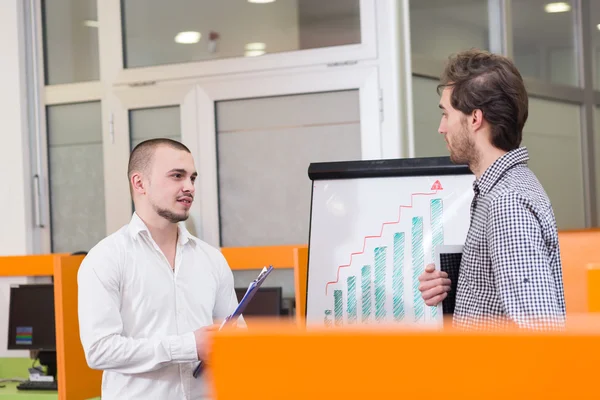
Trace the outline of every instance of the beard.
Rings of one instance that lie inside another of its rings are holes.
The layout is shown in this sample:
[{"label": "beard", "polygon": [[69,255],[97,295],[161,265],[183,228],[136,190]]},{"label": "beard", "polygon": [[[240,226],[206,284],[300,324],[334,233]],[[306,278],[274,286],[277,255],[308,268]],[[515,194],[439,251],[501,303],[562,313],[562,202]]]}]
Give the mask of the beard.
[{"label": "beard", "polygon": [[158,215],[172,223],[176,223],[184,221],[188,220],[189,214],[184,212],[185,213],[178,214],[169,210],[157,207],[156,205],[152,205],[154,209]]},{"label": "beard", "polygon": [[479,159],[479,155],[475,147],[475,143],[469,135],[466,125],[465,127],[464,125],[459,134],[455,136],[452,144],[449,143],[450,153],[450,158],[453,163],[458,164],[476,165]]}]

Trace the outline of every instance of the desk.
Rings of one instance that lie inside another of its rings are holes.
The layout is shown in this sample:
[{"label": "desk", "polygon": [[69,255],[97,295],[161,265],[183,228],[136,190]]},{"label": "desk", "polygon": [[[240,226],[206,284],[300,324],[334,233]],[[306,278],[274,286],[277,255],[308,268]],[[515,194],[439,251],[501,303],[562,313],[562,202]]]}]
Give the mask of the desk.
[{"label": "desk", "polygon": [[18,383],[10,382],[5,383],[0,383],[0,386],[5,385],[5,388],[0,387],[0,399],[28,400],[58,400],[58,391],[25,391],[17,390]]}]

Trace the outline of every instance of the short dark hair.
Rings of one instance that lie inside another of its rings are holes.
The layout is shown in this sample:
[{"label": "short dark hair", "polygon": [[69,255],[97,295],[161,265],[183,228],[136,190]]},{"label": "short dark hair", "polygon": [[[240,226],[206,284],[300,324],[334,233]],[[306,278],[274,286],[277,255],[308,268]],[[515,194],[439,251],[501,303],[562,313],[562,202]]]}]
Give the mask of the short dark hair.
[{"label": "short dark hair", "polygon": [[146,173],[150,168],[155,151],[159,146],[166,146],[191,153],[189,149],[183,144],[174,140],[166,138],[157,138],[155,139],[150,139],[142,142],[137,145],[130,154],[128,166],[128,177],[131,186],[131,177],[134,172],[141,172]]},{"label": "short dark hair", "polygon": [[513,62],[507,57],[476,49],[472,49],[450,56],[437,89],[438,95],[447,87],[452,87],[451,102],[452,107],[467,115],[477,109],[481,110],[485,119],[490,123],[492,144],[497,148],[507,151],[517,148],[521,145],[523,128],[528,117],[528,95],[521,75]]}]

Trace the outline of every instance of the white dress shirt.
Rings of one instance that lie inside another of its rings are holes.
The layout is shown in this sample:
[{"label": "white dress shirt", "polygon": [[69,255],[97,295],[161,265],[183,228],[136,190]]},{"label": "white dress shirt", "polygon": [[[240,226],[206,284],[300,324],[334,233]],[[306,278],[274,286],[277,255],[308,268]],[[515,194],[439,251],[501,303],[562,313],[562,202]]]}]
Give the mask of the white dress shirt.
[{"label": "white dress shirt", "polygon": [[180,223],[174,271],[143,222],[135,212],[130,223],[97,244],[84,259],[78,273],[78,305],[80,336],[87,361],[91,368],[103,370],[102,400],[121,399],[204,399],[209,394],[202,375],[195,380],[191,373],[198,362],[194,331],[222,319],[231,314],[237,305],[232,273],[221,252],[193,236]]}]

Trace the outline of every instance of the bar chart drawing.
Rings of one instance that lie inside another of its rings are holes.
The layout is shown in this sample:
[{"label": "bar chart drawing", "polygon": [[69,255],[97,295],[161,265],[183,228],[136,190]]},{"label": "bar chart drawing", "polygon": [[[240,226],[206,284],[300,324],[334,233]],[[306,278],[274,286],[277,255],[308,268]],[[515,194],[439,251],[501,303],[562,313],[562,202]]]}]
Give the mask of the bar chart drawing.
[{"label": "bar chart drawing", "polygon": [[[386,213],[386,218],[375,224],[370,224],[371,230],[358,233],[361,241],[355,240],[353,248],[346,255],[340,254],[338,259],[345,262],[335,264],[331,263],[319,273],[323,280],[319,290],[316,278],[310,283],[307,307],[307,319],[321,321],[328,327],[340,327],[361,324],[401,323],[441,325],[442,317],[441,304],[436,306],[426,306],[419,288],[419,278],[428,264],[434,262],[436,247],[463,241],[466,236],[467,227],[452,222],[458,215],[466,218],[471,197],[469,192],[446,191],[438,179],[433,185],[429,184],[424,190],[408,193],[404,201],[388,207],[391,211]],[[321,255],[329,255],[324,248]],[[315,303],[319,307],[311,306],[311,299]],[[386,199],[388,204],[393,202]]]},{"label": "bar chart drawing", "polygon": [[[423,301],[419,278],[427,265],[435,261],[437,246],[463,245],[468,229],[473,177],[461,176],[425,177],[401,177],[392,179],[376,178],[387,182],[385,193],[376,189],[383,185],[374,179],[359,179],[357,183],[336,180],[335,196],[345,204],[331,208],[331,185],[325,184],[316,188],[321,200],[313,208],[313,220],[321,224],[318,229],[311,228],[307,290],[306,321],[333,328],[360,325],[376,325],[393,323],[441,326],[443,315],[441,305],[429,306]],[[340,214],[346,206],[355,213]]]},{"label": "bar chart drawing", "polygon": [[[406,234],[410,233],[411,275],[410,295],[412,298],[413,322],[418,322],[437,319],[438,306],[427,307],[423,301],[419,287],[419,276],[425,271],[425,253],[424,216],[404,216],[410,220],[410,232],[393,232],[392,239],[392,265],[391,282],[392,313],[394,321],[402,321],[406,318],[405,306],[407,294],[404,286],[406,244],[405,240]],[[378,245],[374,249],[372,255],[372,265],[362,265],[360,271],[362,303],[360,321],[364,323],[385,321],[387,315],[386,306],[388,293],[387,286],[387,262],[388,246],[381,245],[387,238],[382,229],[381,234],[376,236],[368,236],[364,239],[378,240]],[[346,278],[346,287],[333,290],[334,304],[334,326],[342,326],[344,319],[343,313],[345,296],[347,313],[346,320],[348,324],[354,324],[358,321],[356,275],[351,275]],[[443,229],[443,200],[439,198],[434,198],[429,201],[430,207],[431,235],[427,236],[431,239],[431,253],[433,258],[435,246],[444,244]],[[402,218],[402,208],[411,208],[407,206],[400,206],[398,220],[394,222],[384,222],[383,225],[400,225]],[[416,193],[412,196],[437,196],[437,191],[427,193]],[[331,315],[331,310],[326,308],[325,313],[326,318]],[[327,286],[339,284],[339,282],[328,282]],[[352,263],[340,267],[350,268]],[[365,255],[363,251],[354,255]],[[429,315],[425,312],[429,308]]]}]

